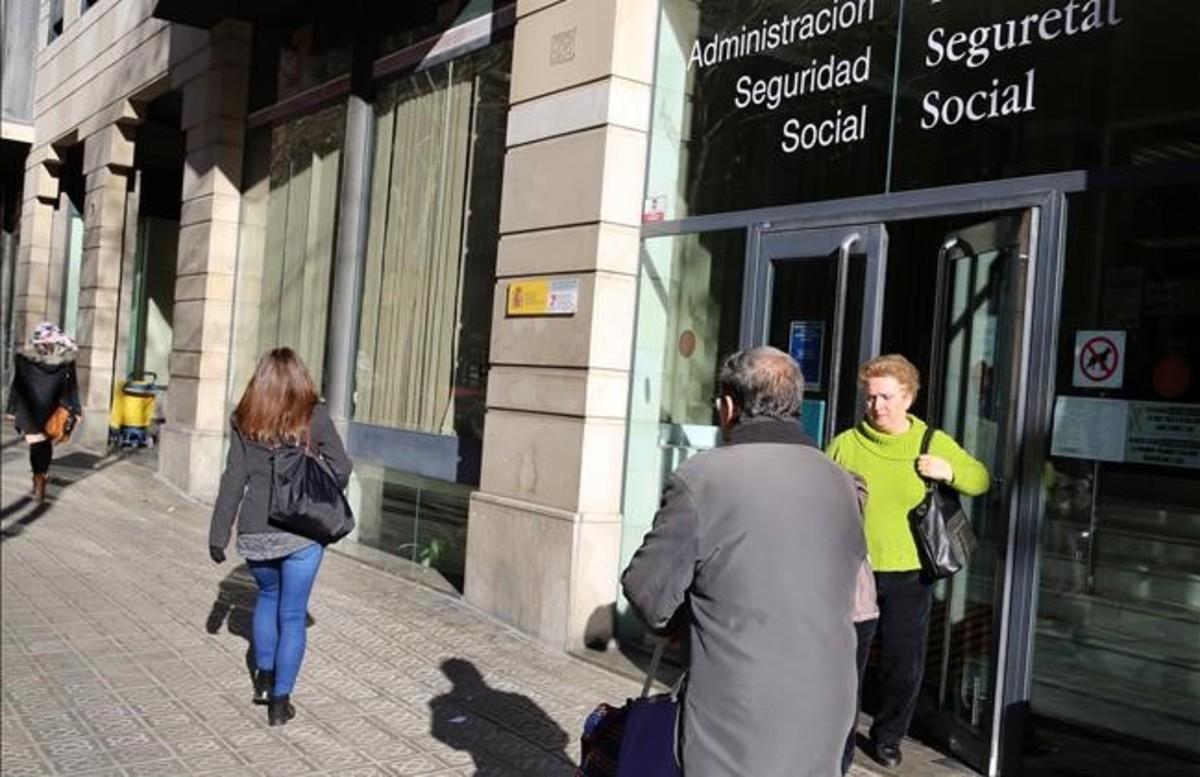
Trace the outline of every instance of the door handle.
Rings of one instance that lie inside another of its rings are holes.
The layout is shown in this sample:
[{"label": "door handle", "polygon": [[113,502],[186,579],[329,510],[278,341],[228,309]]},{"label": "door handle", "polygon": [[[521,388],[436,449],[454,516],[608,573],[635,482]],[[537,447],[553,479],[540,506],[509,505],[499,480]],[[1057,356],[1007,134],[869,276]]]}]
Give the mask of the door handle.
[{"label": "door handle", "polygon": [[837,415],[842,356],[841,355],[844,325],[850,254],[854,246],[862,240],[861,233],[853,232],[843,237],[838,248],[838,261],[836,271],[836,291],[832,337],[832,353],[828,397],[828,411],[825,421],[825,441],[832,440],[835,430]]}]

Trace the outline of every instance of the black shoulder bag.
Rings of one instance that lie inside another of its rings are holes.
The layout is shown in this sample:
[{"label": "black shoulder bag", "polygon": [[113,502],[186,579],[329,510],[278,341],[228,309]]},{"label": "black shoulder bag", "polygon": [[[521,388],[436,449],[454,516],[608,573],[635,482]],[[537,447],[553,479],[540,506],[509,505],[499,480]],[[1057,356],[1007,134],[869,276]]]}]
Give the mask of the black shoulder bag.
[{"label": "black shoulder bag", "polygon": [[268,522],[278,528],[313,540],[322,544],[335,543],[349,533],[355,525],[352,511],[332,469],[322,456],[311,448],[311,431],[302,445],[282,445],[274,449],[271,456],[271,483]]},{"label": "black shoulder bag", "polygon": [[[924,497],[908,514],[910,525],[924,571],[930,576],[938,579],[952,576],[965,566],[978,543],[955,489],[925,478],[926,491]],[[930,425],[924,433],[920,450],[921,455],[927,454],[934,430]]]}]

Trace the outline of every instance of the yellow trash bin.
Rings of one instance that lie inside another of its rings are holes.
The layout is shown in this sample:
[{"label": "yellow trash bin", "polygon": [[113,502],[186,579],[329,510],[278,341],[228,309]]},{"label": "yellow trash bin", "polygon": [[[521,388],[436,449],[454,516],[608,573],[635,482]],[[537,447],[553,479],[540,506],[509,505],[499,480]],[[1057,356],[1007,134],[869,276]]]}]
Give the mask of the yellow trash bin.
[{"label": "yellow trash bin", "polygon": [[112,406],[110,410],[110,442],[121,446],[132,445],[143,446],[151,443],[150,432],[155,410],[155,382],[157,376],[153,373],[144,373],[130,376],[124,380],[118,380],[114,385]]}]

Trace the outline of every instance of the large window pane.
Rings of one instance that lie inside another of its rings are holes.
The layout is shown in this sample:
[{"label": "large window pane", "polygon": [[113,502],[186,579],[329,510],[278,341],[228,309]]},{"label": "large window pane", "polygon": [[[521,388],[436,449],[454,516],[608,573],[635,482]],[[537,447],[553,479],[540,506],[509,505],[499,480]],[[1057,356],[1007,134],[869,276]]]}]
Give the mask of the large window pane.
[{"label": "large window pane", "polygon": [[[1200,757],[1200,496],[1200,336],[1200,248],[1195,215],[1200,209],[1200,186],[1195,184],[1145,191],[1072,195],[1060,333],[1055,421],[1045,475],[1046,499],[1033,670],[1032,709],[1040,722],[1035,774],[1110,773],[1108,764],[1123,763],[1125,774],[1182,774],[1187,770],[1166,752]],[[1090,387],[1082,370],[1098,370],[1102,348],[1080,349],[1076,344],[1106,337],[1119,346],[1107,359],[1120,370],[1120,380],[1101,388]]]},{"label": "large window pane", "polygon": [[337,215],[337,203],[345,120],[345,105],[338,105],[252,134],[247,149],[247,187],[244,197],[236,296],[234,347],[231,393],[235,398],[241,393],[261,352],[276,346],[291,346],[303,358],[318,385],[323,386],[326,332]]},{"label": "large window pane", "polygon": [[405,570],[436,586],[440,582],[459,591],[463,590],[466,542],[466,518],[471,487],[366,463],[357,466],[356,473],[364,500],[360,508],[356,539],[363,544],[413,562],[419,569]]},{"label": "large window pane", "polygon": [[357,464],[361,501],[358,539],[362,544],[411,561],[421,580],[462,590],[469,493],[479,480],[507,116],[511,46],[507,41],[383,85],[375,109],[375,139],[366,258],[360,303],[350,443]]},{"label": "large window pane", "polygon": [[[626,460],[621,559],[623,569],[651,526],[667,476],[690,456],[716,445],[718,430],[712,401],[720,360],[738,348],[745,255],[744,229],[645,240],[642,247]],[[636,637],[641,628],[622,606],[619,628],[626,638]]]},{"label": "large window pane", "polygon": [[510,44],[504,44],[388,84],[382,91],[376,109],[376,133],[367,252],[361,304],[353,415],[355,421],[437,435],[458,436],[463,464],[460,482],[477,482],[484,404],[506,122]]}]

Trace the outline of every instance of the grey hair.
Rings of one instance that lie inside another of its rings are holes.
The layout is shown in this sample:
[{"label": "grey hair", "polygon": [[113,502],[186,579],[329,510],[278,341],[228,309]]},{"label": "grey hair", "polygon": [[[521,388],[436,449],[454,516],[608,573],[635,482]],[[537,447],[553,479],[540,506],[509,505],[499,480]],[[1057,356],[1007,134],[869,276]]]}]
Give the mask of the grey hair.
[{"label": "grey hair", "polygon": [[781,350],[771,347],[763,346],[734,353],[723,361],[718,376],[719,394],[732,398],[741,415],[748,418],[759,417],[790,419],[799,416],[804,390],[804,378],[797,362]]}]

